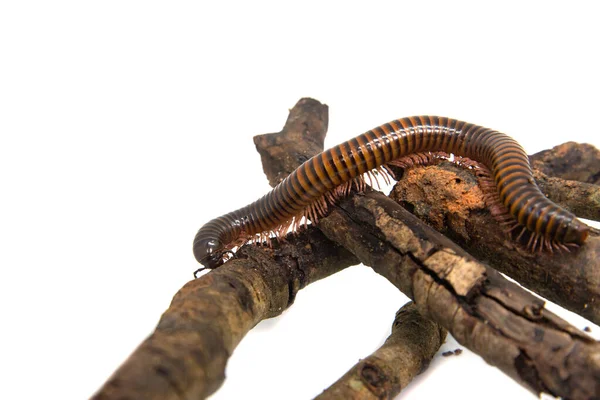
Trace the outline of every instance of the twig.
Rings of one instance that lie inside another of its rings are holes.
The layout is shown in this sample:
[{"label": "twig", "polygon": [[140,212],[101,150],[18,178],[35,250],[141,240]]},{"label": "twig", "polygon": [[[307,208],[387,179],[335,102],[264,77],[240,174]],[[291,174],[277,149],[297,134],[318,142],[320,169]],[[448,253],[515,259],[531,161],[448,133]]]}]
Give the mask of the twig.
[{"label": "twig", "polygon": [[281,132],[258,135],[253,138],[257,150],[261,157],[263,168],[271,186],[276,186],[300,165],[313,156],[323,151],[325,138],[328,126],[328,106],[310,98],[301,98],[290,112],[284,128]]},{"label": "twig", "polygon": [[567,209],[579,217],[593,220],[600,221],[600,185],[596,184],[585,183],[573,180],[567,180],[557,177],[551,177],[538,170],[534,170],[534,177],[538,186],[551,200]]},{"label": "twig", "polygon": [[593,184],[600,184],[600,150],[589,144],[581,144],[574,142],[569,142],[556,146],[549,150],[545,150],[530,156],[530,160],[532,164],[533,168],[549,176]]},{"label": "twig", "polygon": [[375,399],[392,399],[411,382],[414,377],[425,370],[443,342],[446,336],[446,330],[421,315],[414,303],[409,302],[398,311],[392,327],[392,332],[383,345],[372,354],[358,363],[337,381],[320,395],[315,398],[319,400],[350,399],[362,400]]},{"label": "twig", "polygon": [[[445,330],[435,323],[427,320],[418,314],[415,308],[411,306],[396,316],[401,319],[394,323],[393,333],[380,351],[355,367],[351,371],[362,370],[363,388],[353,393],[357,397],[369,391],[379,396],[385,393],[391,397],[409,384],[416,374],[425,370],[434,354],[441,345],[446,334]],[[298,128],[285,130],[279,133],[255,136],[254,140],[257,150],[261,156],[263,166],[272,186],[277,184],[296,168],[298,163],[304,162],[313,155],[323,150],[324,137],[313,133],[321,131],[326,124],[326,118],[321,123],[305,124],[292,110],[286,126],[293,124]],[[351,389],[347,383],[356,376],[352,375],[343,378],[323,395],[327,398],[349,399]],[[301,99],[295,108],[314,109],[319,103],[311,99]],[[393,350],[400,352],[397,354],[389,353]],[[398,323],[401,329],[395,329]],[[318,111],[310,113],[318,115]]]}]

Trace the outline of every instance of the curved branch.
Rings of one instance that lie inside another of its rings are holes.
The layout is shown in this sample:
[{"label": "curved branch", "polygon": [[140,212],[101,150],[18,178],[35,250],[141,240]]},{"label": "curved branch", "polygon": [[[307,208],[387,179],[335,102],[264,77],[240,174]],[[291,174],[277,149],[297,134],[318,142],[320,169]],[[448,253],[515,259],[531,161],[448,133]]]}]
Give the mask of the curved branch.
[{"label": "curved branch", "polygon": [[397,312],[392,328],[392,332],[383,345],[367,358],[361,360],[336,382],[315,399],[322,400],[349,399],[364,400],[389,399],[393,398],[412,381],[415,376],[425,371],[434,356],[444,342],[447,332],[437,324],[421,315],[414,303],[408,302]]},{"label": "curved branch", "polygon": [[[338,247],[333,247],[329,241],[317,232],[311,229],[272,250],[249,245],[240,250],[240,259],[233,260],[203,276],[184,285],[174,297],[170,306],[162,316],[155,330],[113,375],[92,399],[98,400],[131,398],[162,399],[205,398],[219,388],[223,381],[226,362],[245,334],[261,320],[279,315],[292,304],[298,290],[315,281],[356,263],[354,257]],[[294,255],[303,246],[310,246],[314,251],[301,255]]]}]

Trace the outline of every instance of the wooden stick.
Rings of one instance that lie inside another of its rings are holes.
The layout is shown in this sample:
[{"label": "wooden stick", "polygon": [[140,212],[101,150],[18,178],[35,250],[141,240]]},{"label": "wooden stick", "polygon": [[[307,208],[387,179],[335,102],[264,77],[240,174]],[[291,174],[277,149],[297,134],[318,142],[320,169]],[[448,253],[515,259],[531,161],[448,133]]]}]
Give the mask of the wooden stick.
[{"label": "wooden stick", "polygon": [[336,382],[315,399],[317,400],[358,399],[368,400],[391,399],[398,395],[413,379],[417,375],[424,372],[444,341],[447,332],[437,324],[428,319],[423,317],[414,303],[409,302],[397,312],[390,335],[382,346],[366,358],[361,360]]},{"label": "wooden stick", "polygon": [[544,309],[544,303],[517,285],[506,280],[499,273],[476,260],[448,239],[425,224],[389,198],[378,192],[357,194],[345,200],[328,216],[320,220],[319,227],[331,239],[349,249],[364,263],[382,275],[413,300],[424,316],[438,323],[450,332],[457,341],[481,356],[487,361],[536,393],[544,392],[569,399],[600,398],[600,344],[553,314]]},{"label": "wooden stick", "polygon": [[600,150],[589,144],[581,144],[574,142],[568,142],[544,151],[531,155],[530,160],[533,168],[538,170],[546,175],[564,179],[600,185]]}]

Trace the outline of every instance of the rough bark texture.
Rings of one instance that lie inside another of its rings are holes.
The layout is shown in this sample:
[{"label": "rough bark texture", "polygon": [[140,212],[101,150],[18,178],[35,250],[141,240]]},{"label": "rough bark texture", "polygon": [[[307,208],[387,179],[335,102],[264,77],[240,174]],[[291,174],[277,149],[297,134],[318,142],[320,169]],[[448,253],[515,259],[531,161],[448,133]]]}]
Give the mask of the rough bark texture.
[{"label": "rough bark texture", "polygon": [[323,151],[328,124],[328,106],[310,98],[301,98],[290,112],[284,130],[277,133],[258,135],[254,137],[254,142],[262,160],[263,169],[272,187],[279,183],[300,165],[315,155]]},{"label": "rough bark texture", "polygon": [[359,362],[336,382],[315,399],[321,400],[348,399],[392,399],[411,382],[413,378],[427,368],[431,360],[445,340],[446,330],[430,320],[423,317],[414,303],[409,302],[398,311],[392,327],[392,332],[383,345],[371,355]]},{"label": "rough bark texture", "polygon": [[[355,256],[328,240],[313,227],[278,244],[273,249],[244,246],[232,261],[194,281],[189,282],[176,294],[170,307],[163,315],[155,331],[115,373],[93,398],[98,399],[127,399],[131,398],[162,399],[204,398],[216,390],[223,381],[226,361],[245,333],[261,320],[278,315],[292,303],[297,290],[360,260],[371,266],[411,298],[424,316],[447,328],[457,340],[509,375],[537,392],[543,391],[568,399],[600,398],[600,344],[545,310],[539,300],[503,278],[495,271],[475,260],[445,237],[434,231],[390,199],[378,193],[371,192],[366,194],[356,194],[342,201],[319,225],[325,235],[351,250]],[[310,99],[302,99],[297,107],[307,107],[316,117],[312,124],[303,120],[303,116],[289,117],[287,127],[303,127],[304,135],[296,135],[297,141],[290,143],[299,147],[309,133],[318,138],[326,127],[327,110]],[[302,161],[312,155],[308,150],[289,157],[285,164],[273,170],[265,169],[272,184],[277,183]],[[280,156],[274,155],[268,165]],[[274,177],[282,168],[286,171]],[[318,144],[323,139],[313,139]]]},{"label": "rough bark texture", "polygon": [[545,193],[548,198],[572,212],[579,217],[593,220],[600,221],[600,185],[580,182],[575,180],[567,180],[557,177],[551,177],[538,170],[534,170],[534,177],[538,186]]},{"label": "rough bark texture", "polygon": [[[162,316],[155,331],[144,341],[92,398],[99,399],[202,399],[216,391],[223,381],[226,362],[234,349],[246,333],[261,320],[279,315],[293,303],[297,291],[309,284],[332,274],[348,266],[357,264],[358,260],[346,250],[329,240],[315,228],[311,228],[274,245],[273,249],[247,245],[237,252],[237,258],[195,280],[189,282],[175,295],[169,308]],[[318,138],[323,138],[327,124],[327,107],[313,102],[309,108],[303,100],[289,112],[291,116],[283,131],[285,136],[289,131],[299,129],[297,121],[302,120],[309,126],[321,124],[321,130],[311,131]],[[290,161],[286,168],[295,168]],[[266,174],[276,174],[272,169]],[[318,153],[323,148],[313,150]]]},{"label": "rough bark texture", "polygon": [[356,263],[352,255],[331,243],[313,228],[272,250],[249,245],[240,250],[239,258],[188,283],[175,295],[169,308],[162,316],[154,332],[135,351],[93,398],[98,399],[164,399],[205,398],[216,390],[223,382],[226,362],[245,334],[261,320],[279,315],[292,304],[298,290],[315,281]]},{"label": "rough bark texture", "polygon": [[[439,165],[407,169],[390,196],[425,222],[449,237],[472,255],[511,277],[546,298],[596,323],[600,323],[600,237],[590,236],[584,246],[574,252],[534,253],[525,250],[506,235],[485,207],[480,188],[473,173],[450,163],[443,163]],[[597,219],[600,212],[600,186],[547,177],[536,171],[542,190],[554,201],[586,218]]]},{"label": "rough bark texture", "polygon": [[385,277],[413,300],[423,315],[444,327],[462,344],[536,393],[544,392],[567,399],[587,399],[600,397],[600,344],[545,309],[542,302],[517,285],[506,280],[494,270],[475,260],[447,238],[426,225],[392,200],[377,191],[364,194],[356,194],[345,200],[328,216],[320,220],[319,227],[328,237],[349,249],[363,262]]},{"label": "rough bark texture", "polygon": [[[413,305],[405,311],[398,313],[392,334],[382,349],[378,350],[377,354],[369,357],[370,363],[362,362],[350,371],[361,370],[362,388],[353,393],[354,399],[370,393],[378,398],[393,397],[413,379],[415,375],[425,370],[430,361],[441,345],[447,332],[437,324],[427,320],[418,314]],[[300,99],[295,108],[298,112],[291,111],[286,127],[293,125],[294,129],[285,129],[279,133],[254,136],[254,141],[261,158],[264,170],[272,186],[278,184],[303,162],[323,150],[325,134],[323,130],[327,128],[327,109],[320,109],[319,104],[315,99]],[[353,377],[347,375],[323,395],[330,399],[347,399],[353,389],[348,386]],[[306,115],[324,115],[324,117],[306,123]],[[401,329],[396,329],[397,321],[401,321]],[[402,352],[394,355],[393,350]],[[318,134],[322,131],[323,135]]]},{"label": "rough bark texture", "polygon": [[573,180],[593,184],[600,184],[600,150],[589,144],[581,144],[574,142],[569,142],[556,146],[549,150],[544,150],[529,157],[532,164],[533,168],[547,175],[569,180]]}]

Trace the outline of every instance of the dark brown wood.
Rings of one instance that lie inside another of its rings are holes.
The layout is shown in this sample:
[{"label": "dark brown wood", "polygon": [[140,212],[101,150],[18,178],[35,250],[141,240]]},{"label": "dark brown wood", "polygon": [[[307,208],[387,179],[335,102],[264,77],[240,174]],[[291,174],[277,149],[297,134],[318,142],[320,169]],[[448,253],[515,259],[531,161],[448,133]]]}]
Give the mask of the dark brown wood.
[{"label": "dark brown wood", "polygon": [[568,142],[547,150],[545,150],[530,156],[530,160],[533,168],[549,176],[593,184],[600,184],[600,150],[589,144],[582,144],[574,142]]},{"label": "dark brown wood", "polygon": [[383,345],[372,354],[361,360],[336,382],[315,399],[321,400],[346,399],[364,400],[373,399],[392,399],[412,381],[415,376],[426,370],[433,357],[444,342],[447,332],[437,324],[428,319],[423,317],[414,303],[409,302],[398,311],[392,327],[392,332]]},{"label": "dark brown wood", "polygon": [[[599,355],[598,344],[584,334],[545,310],[537,299],[504,279],[495,271],[477,262],[443,236],[436,236],[417,220],[388,200],[381,197],[370,203],[349,207],[353,200],[347,200],[336,210],[319,224],[326,233],[350,249],[364,262],[386,277],[406,294],[414,298],[419,306],[428,311],[427,315],[451,330],[457,339],[514,378],[538,393],[543,391],[569,398],[585,398],[599,395],[598,379],[600,375],[598,365],[592,360]],[[553,355],[562,349],[569,350],[579,349],[567,357]],[[481,201],[481,193],[471,197],[474,202]],[[356,194],[353,201],[360,202],[361,196]],[[564,372],[558,378],[553,370]],[[388,210],[387,218],[380,210]],[[569,372],[578,379],[569,379]],[[381,236],[382,231],[385,235],[385,241]],[[407,219],[411,224],[403,224]]]},{"label": "dark brown wood", "polygon": [[[472,172],[448,162],[439,165],[413,168],[406,171],[398,182],[390,196],[427,223],[450,238],[478,259],[483,261],[548,299],[596,323],[600,323],[600,237],[591,235],[581,248],[572,252],[529,252],[506,235],[485,206],[480,188]],[[600,212],[600,186],[546,177],[536,171],[536,177],[543,177],[539,182],[542,189],[554,201],[561,202],[564,207],[574,209],[581,217],[596,218]]]},{"label": "dark brown wood", "polygon": [[575,180],[568,180],[557,177],[551,177],[536,169],[534,175],[535,181],[545,195],[554,202],[561,205],[579,217],[593,220],[600,221],[600,185],[580,182]]},{"label": "dark brown wood", "polygon": [[158,399],[205,398],[219,388],[225,378],[224,373],[227,360],[246,333],[262,320],[279,315],[293,303],[297,291],[309,284],[356,263],[355,258],[345,250],[333,244],[313,228],[272,249],[248,246],[240,250],[239,258],[188,283],[175,295],[170,306],[161,318],[154,332],[135,351],[104,385],[92,399]]},{"label": "dark brown wood", "polygon": [[545,309],[542,302],[525,290],[503,278],[498,272],[476,260],[444,236],[426,225],[391,199],[378,192],[364,194],[356,194],[345,200],[328,216],[320,220],[319,227],[328,237],[349,249],[364,263],[382,275],[413,300],[424,316],[438,323],[449,331],[457,341],[536,393],[544,392],[568,399],[600,398],[600,344]]},{"label": "dark brown wood", "polygon": [[[361,398],[369,393],[379,398],[384,395],[391,398],[412,381],[413,377],[427,369],[430,361],[441,345],[447,332],[437,324],[420,316],[414,305],[407,306],[398,313],[392,328],[393,332],[384,345],[375,354],[360,362],[321,396],[331,399]],[[269,179],[271,186],[275,186],[296,168],[298,162],[304,162],[314,154],[322,151],[324,144],[324,137],[315,132],[314,123],[306,123],[302,114],[319,115],[317,100],[304,98],[298,102],[295,108],[303,113],[291,111],[284,130],[280,133],[255,136],[254,140],[257,150],[261,156],[264,171]],[[360,390],[354,385],[355,378],[361,380],[364,384]],[[327,120],[316,128],[322,129],[327,126]],[[360,370],[360,377],[354,375]]]},{"label": "dark brown wood", "polygon": [[315,155],[323,151],[328,124],[328,106],[310,98],[301,98],[290,112],[284,128],[281,132],[258,135],[254,137],[255,146],[261,157],[263,168],[271,186],[274,187],[278,184],[301,164]]}]

